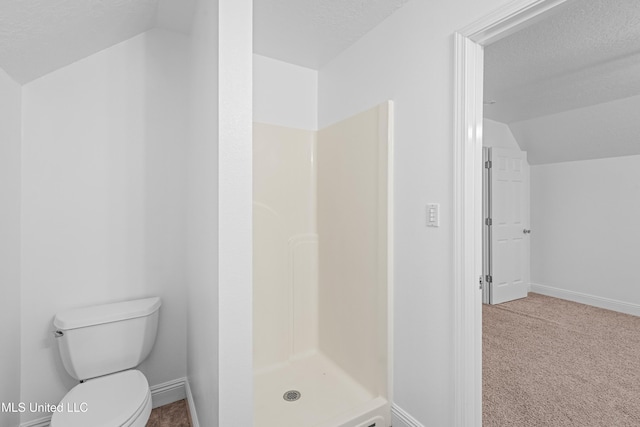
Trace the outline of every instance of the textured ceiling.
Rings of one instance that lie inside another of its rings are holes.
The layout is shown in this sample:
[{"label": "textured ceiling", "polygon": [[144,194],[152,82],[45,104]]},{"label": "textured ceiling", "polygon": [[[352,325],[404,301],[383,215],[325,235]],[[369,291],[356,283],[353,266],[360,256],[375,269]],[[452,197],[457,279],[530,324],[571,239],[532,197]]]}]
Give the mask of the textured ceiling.
[{"label": "textured ceiling", "polygon": [[318,69],[356,41],[410,0],[254,0],[254,49],[255,53],[313,69]]},{"label": "textured ceiling", "polygon": [[640,95],[640,0],[574,0],[557,13],[487,47],[485,51],[485,101],[494,100],[495,104],[485,106],[485,117],[508,124],[521,147],[529,152],[528,158],[531,164],[536,164],[640,154],[640,121],[636,119],[640,104],[635,96]]},{"label": "textured ceiling", "polygon": [[640,0],[580,0],[575,1],[558,13],[487,47],[485,51],[485,100],[495,100],[497,104],[485,106],[486,117],[505,123],[510,123],[630,96],[640,94]]},{"label": "textured ceiling", "polygon": [[25,83],[148,30],[156,25],[170,29],[185,32],[189,29],[194,0],[0,0],[0,66],[15,80],[20,83]]},{"label": "textured ceiling", "polygon": [[640,154],[640,126],[638,119],[640,108],[640,95],[586,107],[513,123],[509,127],[521,148],[528,153],[528,160],[531,165],[624,156]]},{"label": "textured ceiling", "polygon": [[[190,30],[195,0],[0,0],[0,66],[16,81],[23,84],[157,26],[186,33]],[[318,69],[410,0],[259,0],[254,3],[254,18],[255,52],[291,63]]]}]

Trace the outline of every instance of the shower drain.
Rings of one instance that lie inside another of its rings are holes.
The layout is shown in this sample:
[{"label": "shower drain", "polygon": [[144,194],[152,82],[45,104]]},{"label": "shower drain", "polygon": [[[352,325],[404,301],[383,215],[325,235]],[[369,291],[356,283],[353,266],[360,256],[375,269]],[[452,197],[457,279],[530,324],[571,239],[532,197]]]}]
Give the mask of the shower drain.
[{"label": "shower drain", "polygon": [[283,400],[291,402],[296,401],[301,398],[301,394],[299,391],[295,390],[290,390],[286,392],[285,392],[283,396]]}]

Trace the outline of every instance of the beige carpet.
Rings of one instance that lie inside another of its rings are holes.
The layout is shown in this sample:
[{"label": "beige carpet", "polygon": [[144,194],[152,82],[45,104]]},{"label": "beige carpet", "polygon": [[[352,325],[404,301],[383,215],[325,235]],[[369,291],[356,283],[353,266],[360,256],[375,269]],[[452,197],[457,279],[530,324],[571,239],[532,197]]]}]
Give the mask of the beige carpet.
[{"label": "beige carpet", "polygon": [[483,427],[512,426],[607,426],[640,426],[640,318],[558,299],[531,293],[527,298],[495,306],[483,306]]}]

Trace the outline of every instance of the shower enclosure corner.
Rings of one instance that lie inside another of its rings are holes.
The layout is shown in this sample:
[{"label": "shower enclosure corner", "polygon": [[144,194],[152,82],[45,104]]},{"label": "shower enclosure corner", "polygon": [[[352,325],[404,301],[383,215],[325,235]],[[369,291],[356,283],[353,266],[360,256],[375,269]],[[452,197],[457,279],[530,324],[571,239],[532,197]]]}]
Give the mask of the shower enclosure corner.
[{"label": "shower enclosure corner", "polygon": [[392,196],[392,122],[393,104],[389,101],[318,131],[302,130],[254,122],[253,154],[254,216],[254,395],[255,427],[389,427],[391,394]]}]

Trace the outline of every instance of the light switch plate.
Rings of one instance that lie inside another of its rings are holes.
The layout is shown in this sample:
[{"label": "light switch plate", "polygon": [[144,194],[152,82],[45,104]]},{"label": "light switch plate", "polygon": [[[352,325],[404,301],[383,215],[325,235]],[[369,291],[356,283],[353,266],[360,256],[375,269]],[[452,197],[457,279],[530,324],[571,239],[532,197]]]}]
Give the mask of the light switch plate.
[{"label": "light switch plate", "polygon": [[427,205],[426,212],[426,225],[429,227],[440,227],[439,215],[440,217],[440,205],[436,203],[431,203]]}]

